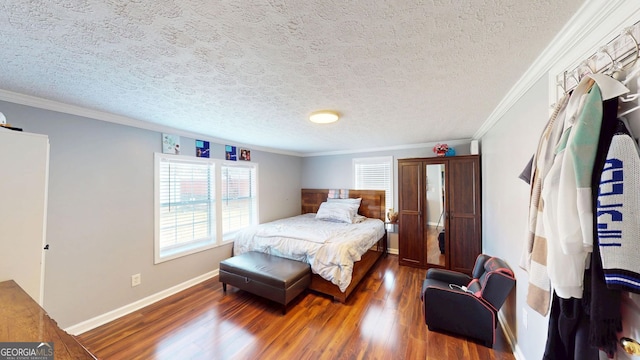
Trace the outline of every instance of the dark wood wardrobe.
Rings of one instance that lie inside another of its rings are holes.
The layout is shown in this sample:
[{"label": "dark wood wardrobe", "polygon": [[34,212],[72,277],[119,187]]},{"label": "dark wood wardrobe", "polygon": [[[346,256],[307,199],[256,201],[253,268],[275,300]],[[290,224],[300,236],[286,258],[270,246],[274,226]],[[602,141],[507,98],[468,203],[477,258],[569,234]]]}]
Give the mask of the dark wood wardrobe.
[{"label": "dark wood wardrobe", "polygon": [[477,255],[482,252],[481,239],[481,208],[480,159],[479,155],[402,159],[398,159],[399,203],[398,233],[399,239],[399,264],[423,268],[438,267],[471,274]]}]

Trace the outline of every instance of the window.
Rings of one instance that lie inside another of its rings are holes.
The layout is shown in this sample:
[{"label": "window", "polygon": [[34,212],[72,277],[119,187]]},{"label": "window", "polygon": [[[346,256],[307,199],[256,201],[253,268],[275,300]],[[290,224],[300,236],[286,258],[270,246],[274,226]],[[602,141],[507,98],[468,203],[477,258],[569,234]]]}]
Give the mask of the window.
[{"label": "window", "polygon": [[189,253],[211,248],[216,242],[215,164],[205,160],[176,156],[156,154],[156,184],[155,188],[156,196],[156,263]]},{"label": "window", "polygon": [[392,169],[393,161],[393,157],[390,156],[386,157],[353,158],[354,188],[362,190],[385,190],[386,209],[393,208],[394,201],[393,196],[393,174]]},{"label": "window", "polygon": [[257,164],[239,165],[224,163],[220,160],[187,157],[156,153],[155,158],[155,263],[172,259],[214,247],[232,239],[233,232],[250,225],[256,224],[258,219],[257,208]]},{"label": "window", "polygon": [[238,165],[226,163],[222,165],[222,198],[222,227],[224,239],[228,240],[234,232],[250,225],[257,223],[258,216],[257,207],[256,177],[257,169],[257,165]]}]

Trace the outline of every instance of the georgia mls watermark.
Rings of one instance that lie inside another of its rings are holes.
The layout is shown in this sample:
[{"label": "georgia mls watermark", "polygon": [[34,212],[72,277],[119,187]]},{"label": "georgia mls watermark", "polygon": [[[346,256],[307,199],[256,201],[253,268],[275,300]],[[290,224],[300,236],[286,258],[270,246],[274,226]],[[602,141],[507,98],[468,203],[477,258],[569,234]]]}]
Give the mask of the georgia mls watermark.
[{"label": "georgia mls watermark", "polygon": [[53,342],[0,342],[0,360],[54,360],[54,351]]}]

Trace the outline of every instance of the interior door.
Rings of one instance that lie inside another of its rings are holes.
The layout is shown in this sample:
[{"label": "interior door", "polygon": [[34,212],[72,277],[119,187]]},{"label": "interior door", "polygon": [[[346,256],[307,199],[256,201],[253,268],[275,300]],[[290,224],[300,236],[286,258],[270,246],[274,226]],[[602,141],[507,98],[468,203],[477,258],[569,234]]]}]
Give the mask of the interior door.
[{"label": "interior door", "polygon": [[399,207],[398,212],[399,234],[399,264],[420,267],[424,265],[423,222],[423,177],[422,161],[400,161],[398,170],[399,192]]},{"label": "interior door", "polygon": [[[619,339],[626,338],[633,342],[640,343],[640,295],[627,292],[623,292],[622,301],[622,308],[623,330],[619,335]],[[640,359],[640,344],[629,347],[631,348],[635,347],[636,351],[638,351],[636,355],[627,354],[620,346],[616,354],[616,359],[632,360],[636,360]],[[630,342],[626,340],[625,341],[621,341],[621,343]]]},{"label": "interior door", "polygon": [[44,252],[46,227],[47,190],[48,176],[49,142],[47,136],[0,129],[0,167],[2,171],[0,193],[0,281],[13,280],[37,302],[43,305]]},{"label": "interior door", "polygon": [[450,250],[449,265],[451,270],[471,274],[476,258],[481,252],[481,234],[480,177],[479,161],[477,157],[460,157],[448,163],[447,178],[449,202],[448,218],[448,246]]}]

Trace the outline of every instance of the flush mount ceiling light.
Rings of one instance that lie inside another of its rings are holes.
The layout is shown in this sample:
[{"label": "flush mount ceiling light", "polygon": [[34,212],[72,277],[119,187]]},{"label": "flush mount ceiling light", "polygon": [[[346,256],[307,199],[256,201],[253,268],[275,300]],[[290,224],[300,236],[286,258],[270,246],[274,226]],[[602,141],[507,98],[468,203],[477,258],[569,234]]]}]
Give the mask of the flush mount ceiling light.
[{"label": "flush mount ceiling light", "polygon": [[309,120],[312,122],[322,124],[326,124],[335,122],[339,119],[339,115],[337,112],[330,110],[320,110],[322,111],[317,111],[310,114]]}]

